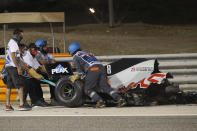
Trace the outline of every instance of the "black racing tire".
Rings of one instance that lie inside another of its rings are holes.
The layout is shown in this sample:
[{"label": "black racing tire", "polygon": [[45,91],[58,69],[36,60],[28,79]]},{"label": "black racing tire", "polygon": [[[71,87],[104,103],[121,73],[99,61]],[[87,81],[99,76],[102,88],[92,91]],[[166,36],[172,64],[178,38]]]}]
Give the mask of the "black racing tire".
[{"label": "black racing tire", "polygon": [[68,76],[67,76],[65,77],[64,77],[59,80],[58,80],[55,90],[55,94],[56,98],[58,101],[59,102],[63,105],[67,107],[79,107],[83,105],[84,104],[83,95],[83,83],[79,80],[77,80],[73,83],[70,81]]}]

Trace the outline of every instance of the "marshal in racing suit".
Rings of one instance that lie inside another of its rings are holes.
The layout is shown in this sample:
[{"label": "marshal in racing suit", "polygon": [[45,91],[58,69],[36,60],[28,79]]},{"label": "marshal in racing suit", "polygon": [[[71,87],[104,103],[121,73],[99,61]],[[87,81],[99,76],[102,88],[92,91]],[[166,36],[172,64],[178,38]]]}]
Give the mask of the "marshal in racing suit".
[{"label": "marshal in racing suit", "polygon": [[105,92],[111,96],[114,100],[121,102],[123,102],[119,100],[122,100],[121,96],[114,90],[110,87],[107,81],[107,76],[105,70],[103,66],[93,54],[84,52],[82,51],[77,51],[76,54],[73,55],[73,61],[76,68],[79,73],[81,73],[85,80],[85,89],[84,87],[85,94],[86,94],[92,99],[98,103],[103,101],[101,97],[96,93],[94,89],[97,85],[98,84],[100,88],[102,88],[104,92]]}]

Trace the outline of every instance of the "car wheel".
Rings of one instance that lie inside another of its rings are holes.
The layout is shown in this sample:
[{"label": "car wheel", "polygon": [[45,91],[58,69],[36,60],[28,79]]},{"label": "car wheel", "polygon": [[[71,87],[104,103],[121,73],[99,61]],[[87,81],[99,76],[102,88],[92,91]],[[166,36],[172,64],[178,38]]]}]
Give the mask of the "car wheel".
[{"label": "car wheel", "polygon": [[83,99],[83,84],[80,80],[76,80],[73,84],[69,79],[69,77],[64,77],[60,79],[57,83],[57,85],[55,91],[55,95],[58,101],[65,106],[70,107],[77,107],[82,106],[84,102]]}]

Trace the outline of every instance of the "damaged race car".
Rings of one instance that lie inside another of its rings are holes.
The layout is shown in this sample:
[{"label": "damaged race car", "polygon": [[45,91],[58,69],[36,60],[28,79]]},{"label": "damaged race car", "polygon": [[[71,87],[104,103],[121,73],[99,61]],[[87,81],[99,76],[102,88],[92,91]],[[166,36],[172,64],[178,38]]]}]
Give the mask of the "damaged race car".
[{"label": "damaged race car", "polygon": [[[157,60],[150,60],[142,58],[124,58],[119,60],[118,60],[107,65],[105,67],[108,79],[108,82],[111,88],[115,89],[126,101],[128,106],[144,106],[160,104],[177,104],[196,103],[197,99],[197,92],[184,92],[180,90],[178,84],[173,83],[168,80],[174,77],[169,73],[164,73],[159,70],[159,64]],[[56,82],[55,93],[57,100],[62,104],[67,107],[79,107],[87,103],[92,103],[89,97],[85,95],[84,90],[84,81],[78,78],[73,84],[70,80],[69,77],[73,75],[73,70],[69,62],[58,62],[54,64],[46,65],[46,68],[49,76],[49,80]],[[113,104],[114,102],[110,96],[103,92],[99,87],[94,90],[104,99],[107,104]]]}]

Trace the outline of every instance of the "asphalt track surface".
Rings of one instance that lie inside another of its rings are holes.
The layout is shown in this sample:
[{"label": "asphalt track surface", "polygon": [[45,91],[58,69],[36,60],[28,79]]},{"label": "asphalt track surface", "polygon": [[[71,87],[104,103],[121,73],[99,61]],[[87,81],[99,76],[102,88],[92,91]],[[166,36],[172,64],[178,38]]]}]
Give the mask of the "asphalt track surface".
[{"label": "asphalt track surface", "polygon": [[46,131],[62,131],[67,130],[93,131],[103,130],[112,131],[197,131],[197,104],[177,105],[154,106],[144,107],[126,107],[120,108],[112,107],[108,107],[100,109],[95,109],[91,107],[70,108],[60,107],[62,106],[54,107],[35,107],[30,111],[17,111],[17,107],[18,106],[14,105],[15,111],[6,112],[3,105],[0,103],[0,131],[39,131],[37,130]]}]

